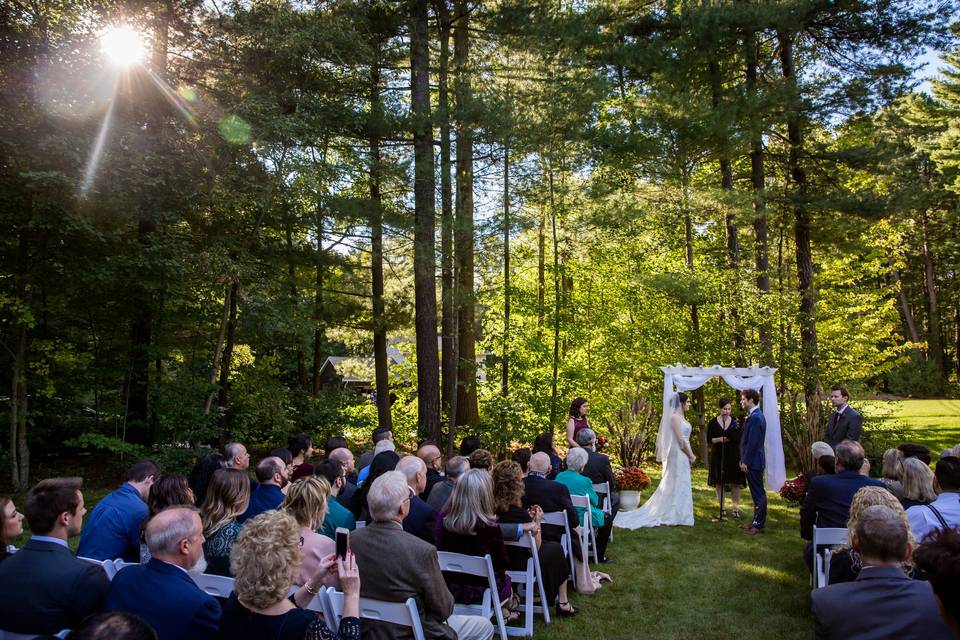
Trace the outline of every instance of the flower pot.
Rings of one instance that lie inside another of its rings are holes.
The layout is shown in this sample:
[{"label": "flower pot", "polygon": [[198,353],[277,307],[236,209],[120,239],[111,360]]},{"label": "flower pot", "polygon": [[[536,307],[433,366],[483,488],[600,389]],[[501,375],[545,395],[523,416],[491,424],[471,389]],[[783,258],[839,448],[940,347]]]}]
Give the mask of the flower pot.
[{"label": "flower pot", "polygon": [[620,490],[620,502],[619,506],[620,510],[625,511],[636,509],[640,503],[640,491],[632,490]]}]

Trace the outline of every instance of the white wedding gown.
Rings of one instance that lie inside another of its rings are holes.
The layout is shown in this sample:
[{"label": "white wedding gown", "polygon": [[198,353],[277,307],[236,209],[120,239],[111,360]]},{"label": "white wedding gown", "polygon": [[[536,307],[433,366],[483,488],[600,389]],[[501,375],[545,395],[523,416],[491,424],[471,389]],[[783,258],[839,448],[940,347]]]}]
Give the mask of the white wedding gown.
[{"label": "white wedding gown", "polygon": [[[614,521],[614,526],[627,529],[633,529],[666,525],[676,525],[693,526],[694,522],[690,468],[689,459],[678,444],[674,441],[669,448],[667,456],[663,461],[661,480],[651,498],[639,508],[632,511],[619,511]],[[683,420],[681,429],[684,440],[688,443],[692,428],[688,421]]]}]

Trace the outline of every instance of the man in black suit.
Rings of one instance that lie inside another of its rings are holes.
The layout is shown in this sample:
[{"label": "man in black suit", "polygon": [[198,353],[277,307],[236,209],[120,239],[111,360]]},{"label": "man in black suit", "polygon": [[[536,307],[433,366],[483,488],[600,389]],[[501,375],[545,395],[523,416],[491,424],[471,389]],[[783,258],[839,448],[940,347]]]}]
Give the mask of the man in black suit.
[{"label": "man in black suit", "polygon": [[101,610],[110,584],[102,566],[75,558],[66,541],[80,533],[85,509],[81,488],[81,478],[52,478],[40,482],[31,489],[25,501],[24,513],[33,535],[24,548],[0,563],[0,627],[6,631],[27,634],[55,634],[63,629],[77,627],[86,616]]},{"label": "man in black suit", "polygon": [[830,400],[834,408],[829,417],[824,440],[834,448],[843,440],[859,441],[862,428],[862,418],[861,414],[848,405],[849,395],[847,389],[841,386],[833,386],[831,393]]},{"label": "man in black suit", "polygon": [[[812,540],[813,526],[824,528],[846,528],[850,507],[854,494],[864,486],[886,486],[879,481],[860,474],[859,471],[863,464],[864,450],[858,442],[844,441],[835,446],[836,475],[818,475],[811,480],[808,492],[800,511],[801,537],[806,540]],[[807,543],[804,550],[805,559],[812,572],[813,554],[812,543]]]},{"label": "man in black suit", "polygon": [[433,487],[444,480],[444,476],[440,471],[443,467],[442,456],[441,452],[437,446],[429,443],[426,443],[419,447],[416,455],[426,464],[426,483],[425,488],[420,495],[421,499],[428,500],[429,495]]},{"label": "man in black suit", "polygon": [[[619,507],[619,496],[616,492],[616,480],[610,462],[609,457],[596,451],[596,434],[591,428],[585,428],[578,432],[575,440],[588,454],[588,460],[581,473],[589,478],[593,484],[608,482],[611,493],[612,519]],[[598,493],[602,504],[605,496]]]},{"label": "man in black suit", "polygon": [[907,528],[900,517],[887,507],[876,504],[867,508],[860,517],[851,541],[852,548],[859,554],[863,566],[856,580],[813,590],[811,595],[816,639],[853,639],[864,640],[895,638],[923,638],[927,640],[947,640],[952,637],[951,631],[939,614],[933,590],[929,582],[912,580],[904,574],[901,565],[911,554]]},{"label": "man in black suit", "polygon": [[[539,452],[532,455],[528,464],[528,473],[524,480],[523,508],[528,508],[535,505],[540,506],[544,513],[562,511],[566,513],[571,534],[579,524],[579,519],[571,500],[569,490],[562,484],[546,478],[552,465],[547,453]],[[557,526],[545,524],[542,529],[542,534],[545,539],[559,542],[565,530]],[[578,545],[574,545],[574,551],[578,558],[582,559],[581,551]]]},{"label": "man in black suit", "polygon": [[426,482],[427,467],[421,459],[415,456],[406,456],[397,463],[396,470],[403,473],[412,492],[409,511],[403,521],[403,529],[430,544],[435,544],[435,533],[436,511],[418,496],[423,492]]}]

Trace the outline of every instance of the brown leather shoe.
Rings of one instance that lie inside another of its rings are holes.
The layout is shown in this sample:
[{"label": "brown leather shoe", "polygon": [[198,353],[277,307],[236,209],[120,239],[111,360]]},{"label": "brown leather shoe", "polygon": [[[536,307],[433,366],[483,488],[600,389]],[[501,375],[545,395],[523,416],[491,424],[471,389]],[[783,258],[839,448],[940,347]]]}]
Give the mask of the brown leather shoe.
[{"label": "brown leather shoe", "polygon": [[752,535],[761,534],[765,533],[765,529],[761,528],[757,528],[751,525],[751,526],[741,529],[741,532],[748,535]]}]

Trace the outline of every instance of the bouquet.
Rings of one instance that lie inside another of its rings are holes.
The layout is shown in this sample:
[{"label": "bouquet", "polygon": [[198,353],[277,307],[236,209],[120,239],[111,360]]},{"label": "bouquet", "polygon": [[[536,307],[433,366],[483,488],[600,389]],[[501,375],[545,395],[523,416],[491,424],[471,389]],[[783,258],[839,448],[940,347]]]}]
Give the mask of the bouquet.
[{"label": "bouquet", "polygon": [[799,505],[803,497],[806,480],[804,474],[801,473],[795,478],[784,483],[780,490],[780,496],[787,500],[791,504],[797,506]]},{"label": "bouquet", "polygon": [[641,491],[649,485],[651,481],[648,475],[639,467],[625,467],[617,474],[617,481],[621,490],[630,490]]}]

